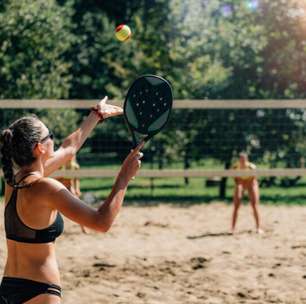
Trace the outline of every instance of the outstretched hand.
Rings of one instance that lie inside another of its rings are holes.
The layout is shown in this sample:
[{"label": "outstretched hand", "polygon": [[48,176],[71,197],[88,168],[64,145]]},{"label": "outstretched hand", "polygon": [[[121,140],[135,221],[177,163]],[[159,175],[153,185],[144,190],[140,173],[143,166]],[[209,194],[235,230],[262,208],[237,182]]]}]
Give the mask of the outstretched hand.
[{"label": "outstretched hand", "polygon": [[107,104],[108,97],[106,95],[95,107],[100,115],[105,119],[107,118],[116,116],[121,115],[123,114],[123,110],[121,107],[109,104]]}]

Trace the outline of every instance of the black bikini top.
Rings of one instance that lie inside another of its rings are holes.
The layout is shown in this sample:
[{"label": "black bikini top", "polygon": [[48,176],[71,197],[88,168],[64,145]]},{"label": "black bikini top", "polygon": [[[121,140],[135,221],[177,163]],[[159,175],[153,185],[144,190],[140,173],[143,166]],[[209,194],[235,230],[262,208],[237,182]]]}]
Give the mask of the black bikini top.
[{"label": "black bikini top", "polygon": [[16,206],[18,189],[31,186],[31,184],[20,185],[20,182],[28,176],[33,174],[30,173],[24,177],[19,182],[14,189],[9,201],[6,206],[4,215],[5,217],[5,230],[7,239],[14,240],[18,242],[31,243],[44,243],[53,242],[62,233],[64,228],[64,224],[63,219],[58,211],[55,221],[49,227],[42,229],[35,229],[31,228],[24,224],[18,215]]}]

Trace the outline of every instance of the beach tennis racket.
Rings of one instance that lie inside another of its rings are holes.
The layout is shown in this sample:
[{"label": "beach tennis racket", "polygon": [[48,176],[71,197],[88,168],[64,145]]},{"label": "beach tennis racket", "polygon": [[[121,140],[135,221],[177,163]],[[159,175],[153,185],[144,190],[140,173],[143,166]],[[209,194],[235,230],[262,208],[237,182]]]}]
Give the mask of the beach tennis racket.
[{"label": "beach tennis racket", "polygon": [[166,80],[161,77],[153,75],[144,75],[135,80],[130,87],[126,96],[124,104],[124,116],[127,124],[132,135],[134,148],[142,141],[147,141],[163,129],[168,122],[172,107],[173,101],[172,90],[170,85]]}]

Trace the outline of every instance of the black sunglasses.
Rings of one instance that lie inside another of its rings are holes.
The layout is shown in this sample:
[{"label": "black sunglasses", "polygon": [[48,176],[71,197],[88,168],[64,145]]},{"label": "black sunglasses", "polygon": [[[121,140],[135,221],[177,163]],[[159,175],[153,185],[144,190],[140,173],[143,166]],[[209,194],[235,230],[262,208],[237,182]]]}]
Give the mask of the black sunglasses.
[{"label": "black sunglasses", "polygon": [[42,139],[41,139],[40,143],[42,143],[49,139],[50,138],[52,140],[54,140],[54,134],[52,132],[48,132],[50,133]]}]

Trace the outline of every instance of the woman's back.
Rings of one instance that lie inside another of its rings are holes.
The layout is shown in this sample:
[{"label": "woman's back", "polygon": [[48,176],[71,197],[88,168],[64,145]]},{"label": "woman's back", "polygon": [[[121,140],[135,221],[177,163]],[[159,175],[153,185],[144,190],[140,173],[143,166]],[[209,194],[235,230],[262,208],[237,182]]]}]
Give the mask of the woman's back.
[{"label": "woman's back", "polygon": [[59,275],[54,248],[54,241],[55,237],[62,232],[62,219],[56,210],[52,210],[44,201],[44,188],[40,180],[32,184],[28,187],[17,189],[7,186],[5,196],[5,225],[7,237],[8,257],[5,269],[4,276],[17,277],[23,277],[41,281],[59,283]]}]

